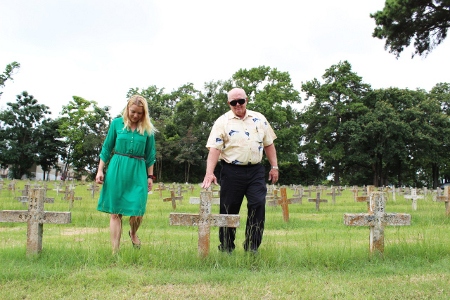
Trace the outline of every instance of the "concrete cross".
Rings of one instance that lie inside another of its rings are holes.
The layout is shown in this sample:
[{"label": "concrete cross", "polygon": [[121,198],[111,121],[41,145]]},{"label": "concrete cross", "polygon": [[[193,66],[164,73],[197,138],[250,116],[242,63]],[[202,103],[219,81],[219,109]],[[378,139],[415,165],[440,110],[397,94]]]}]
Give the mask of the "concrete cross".
[{"label": "concrete cross", "polygon": [[328,202],[328,200],[324,199],[320,199],[320,192],[317,192],[316,194],[316,198],[311,199],[313,198],[308,199],[309,202],[315,202],[316,204],[316,210],[319,211],[319,208],[320,202]]},{"label": "concrete cross", "polygon": [[332,203],[335,204],[336,202],[336,196],[339,195],[340,195],[340,191],[336,192],[336,189],[333,185],[331,188],[331,192],[329,193],[327,193],[327,195],[331,195],[332,197]]},{"label": "concrete cross", "polygon": [[41,189],[31,189],[29,193],[28,207],[28,211],[12,210],[6,210],[0,211],[0,222],[27,222],[27,254],[37,254],[42,251],[43,223],[58,224],[64,224],[71,223],[71,212],[52,212],[44,211],[44,202],[45,190]]},{"label": "concrete cross", "polygon": [[286,199],[289,201],[289,205],[291,203],[297,203],[302,204],[303,192],[303,190],[301,186],[296,186],[298,187],[295,187],[293,196],[291,197],[293,198]]},{"label": "concrete cross", "polygon": [[272,194],[267,194],[266,197],[266,204],[269,206],[277,206],[278,204],[279,199],[280,201],[280,196],[278,194],[278,190],[276,189],[275,188],[272,192]]},{"label": "concrete cross", "polygon": [[353,193],[354,201],[357,202],[357,198],[358,196],[359,190],[357,186],[353,186],[352,190],[351,190]]},{"label": "concrete cross", "polygon": [[87,190],[91,192],[91,197],[93,198],[95,197],[95,193],[99,191],[99,187],[96,183],[95,181],[91,183],[87,189]]},{"label": "concrete cross", "polygon": [[82,200],[82,197],[75,197],[75,193],[74,189],[69,188],[68,189],[66,185],[66,189],[65,196],[61,199],[69,201],[70,205],[70,209],[72,209],[73,208],[73,204],[75,200]]},{"label": "concrete cross", "polygon": [[443,195],[441,196],[436,196],[436,201],[439,202],[445,202],[446,216],[450,215],[450,207],[449,203],[450,199],[450,191],[449,186],[445,186],[444,189]]},{"label": "concrete cross", "polygon": [[165,190],[166,190],[166,188],[164,184],[165,183],[160,182],[159,184],[158,182],[158,187],[154,189],[156,190],[154,191],[159,191],[160,198],[162,198],[162,191]]},{"label": "concrete cross", "polygon": [[425,197],[421,195],[417,195],[417,191],[414,187],[414,189],[411,189],[411,195],[404,195],[404,198],[413,200],[412,201],[412,208],[415,212],[417,209],[417,199],[422,199]]},{"label": "concrete cross", "polygon": [[171,190],[170,193],[171,193],[171,197],[169,198],[165,198],[164,197],[163,202],[167,202],[171,201],[172,203],[172,207],[175,211],[176,207],[176,200],[179,200],[180,202],[180,204],[183,198],[183,196],[175,196],[175,194],[174,190]]},{"label": "concrete cross", "polygon": [[[189,203],[192,204],[200,204],[200,197],[190,197]],[[219,205],[220,205],[220,198],[218,197],[213,197],[212,200],[212,204]]]},{"label": "concrete cross", "polygon": [[[17,200],[23,204],[25,206],[26,206],[28,201],[29,201],[29,193],[31,189],[30,186],[30,184],[25,184],[24,188],[25,189],[21,191],[22,195],[22,196],[17,197]],[[44,191],[44,203],[54,203],[54,198],[50,198],[46,197],[46,193],[47,189],[43,189]],[[35,186],[34,189],[38,189],[40,188],[39,186]]]},{"label": "concrete cross", "polygon": [[383,192],[373,192],[370,197],[369,204],[370,209],[368,213],[352,214],[344,214],[344,224],[350,226],[370,226],[370,237],[369,246],[370,252],[372,255],[375,251],[384,252],[384,226],[389,225],[399,226],[406,225],[410,225],[412,215],[400,213],[385,213],[385,197]]},{"label": "concrete cross", "polygon": [[202,191],[200,194],[200,207],[199,214],[175,213],[170,213],[170,225],[189,226],[198,226],[198,252],[201,257],[205,257],[209,255],[210,241],[210,226],[227,227],[235,228],[240,226],[240,215],[212,214],[211,211],[212,191]]},{"label": "concrete cross", "polygon": [[370,210],[370,203],[369,205],[371,195],[375,190],[375,186],[371,185],[367,185],[365,189],[365,195],[361,196],[357,196],[356,198],[356,202],[365,202],[367,203],[368,211]]},{"label": "concrete cross", "polygon": [[307,192],[308,193],[307,197],[311,197],[311,193],[314,187],[313,186],[309,186],[307,189],[303,189],[303,193]]}]

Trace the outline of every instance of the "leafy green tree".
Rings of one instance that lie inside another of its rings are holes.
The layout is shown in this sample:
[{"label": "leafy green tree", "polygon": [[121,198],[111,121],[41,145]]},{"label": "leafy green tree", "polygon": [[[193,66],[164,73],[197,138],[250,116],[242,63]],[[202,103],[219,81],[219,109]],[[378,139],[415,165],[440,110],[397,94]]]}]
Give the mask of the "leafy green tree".
[{"label": "leafy green tree", "polygon": [[386,39],[385,48],[398,57],[405,48],[410,45],[413,39],[415,51],[412,56],[416,54],[425,56],[429,53],[447,37],[447,30],[450,26],[450,1],[446,0],[386,0],[385,6],[382,10],[370,15],[370,17],[375,19],[376,25],[372,36],[381,39]]},{"label": "leafy green tree", "polygon": [[309,158],[314,157],[319,160],[323,164],[325,174],[333,174],[335,186],[340,184],[341,171],[353,163],[348,159],[351,149],[349,145],[351,137],[343,130],[349,125],[348,122],[354,122],[363,106],[363,99],[371,89],[370,85],[363,83],[362,78],[352,71],[349,61],[344,61],[330,67],[322,77],[326,81],[322,84],[316,79],[302,84],[302,90],[306,92],[307,100],[313,98],[311,103],[305,107],[302,118],[305,128],[305,137],[303,149]]},{"label": "leafy green tree", "polygon": [[[365,100],[368,111],[358,117],[358,131],[350,131],[352,138],[349,148],[359,155],[352,155],[350,159],[355,160],[361,166],[367,165],[366,169],[370,170],[371,176],[362,179],[376,186],[380,186],[390,184],[402,185],[406,183],[408,179],[407,173],[410,167],[411,154],[409,146],[413,136],[413,132],[407,121],[409,117],[410,110],[417,101],[409,90],[389,89],[382,89],[371,92]],[[361,175],[368,174],[360,172]]]},{"label": "leafy green tree", "polygon": [[60,125],[60,119],[53,120],[49,119],[45,119],[37,129],[39,133],[38,137],[37,146],[37,164],[40,165],[44,173],[42,179],[45,180],[49,178],[49,174],[52,168],[54,168],[59,171],[61,171],[58,163],[61,156],[65,154],[66,145],[63,139],[58,130]]},{"label": "leafy green tree", "polygon": [[273,128],[277,136],[277,140],[275,142],[279,164],[299,161],[300,148],[300,144],[303,132],[301,124],[300,112],[296,108],[301,102],[300,93],[293,86],[289,73],[279,71],[266,66],[249,69],[241,69],[234,74],[232,78],[233,85],[244,89],[249,97],[248,109],[257,111],[263,114],[267,119]]},{"label": "leafy green tree", "polygon": [[[434,105],[425,105],[424,111],[431,111],[432,116],[428,122],[430,131],[431,131],[429,141],[431,143],[423,148],[431,147],[432,151],[425,151],[428,155],[428,163],[424,167],[431,165],[432,175],[431,174],[432,182],[431,187],[436,188],[441,182],[441,178],[445,182],[450,182],[450,157],[448,156],[450,144],[450,135],[448,131],[450,128],[448,122],[450,122],[450,83],[437,83],[428,94],[430,99],[429,99]],[[434,101],[438,102],[439,108],[436,107]]]},{"label": "leafy green tree", "polygon": [[29,170],[38,160],[38,155],[39,127],[45,115],[50,114],[49,107],[39,104],[37,100],[25,91],[18,95],[15,103],[8,102],[6,110],[0,112],[0,123],[1,121],[0,139],[3,141],[0,150],[0,160],[2,166],[10,165],[13,178],[20,179],[23,175],[32,176]]},{"label": "leafy green tree", "polygon": [[158,130],[155,134],[156,150],[157,148],[156,157],[156,161],[154,167],[154,173],[158,180],[164,180],[163,176],[168,173],[163,173],[163,163],[165,158],[168,157],[167,150],[169,147],[167,144],[165,132],[168,124],[173,114],[173,110],[175,105],[174,101],[171,99],[171,95],[164,92],[164,90],[152,85],[145,89],[134,88],[129,90],[126,97],[128,98],[135,94],[141,95],[148,100],[149,112],[152,122]]},{"label": "leafy green tree", "polygon": [[63,157],[65,164],[63,174],[67,173],[69,166],[72,166],[78,174],[86,174],[92,176],[96,173],[99,160],[99,154],[111,120],[109,112],[109,107],[100,108],[95,101],[89,101],[77,96],[73,96],[73,100],[70,101],[68,105],[64,106],[61,113],[61,122],[59,130],[60,134],[65,137],[67,146],[66,153]]},{"label": "leafy green tree", "polygon": [[[8,80],[12,80],[13,79],[12,76],[14,72],[20,68],[20,64],[16,62],[12,62],[12,63],[7,65],[3,74],[0,74],[0,88],[2,88],[5,86],[5,82]],[[0,98],[1,96],[3,92],[0,92]]]}]

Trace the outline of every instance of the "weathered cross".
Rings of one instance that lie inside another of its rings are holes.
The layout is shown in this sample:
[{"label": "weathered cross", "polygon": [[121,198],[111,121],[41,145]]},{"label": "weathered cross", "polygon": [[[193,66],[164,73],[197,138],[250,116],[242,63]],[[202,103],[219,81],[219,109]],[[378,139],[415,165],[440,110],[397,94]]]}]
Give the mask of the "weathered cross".
[{"label": "weathered cross", "polygon": [[437,196],[436,199],[437,202],[445,202],[446,214],[447,216],[450,215],[450,207],[449,203],[450,199],[450,191],[449,186],[445,186],[444,189],[443,195],[441,196]]},{"label": "weathered cross", "polygon": [[284,187],[282,187],[280,188],[281,198],[278,202],[278,204],[280,204],[282,208],[283,216],[284,221],[287,222],[289,221],[289,208],[288,204],[290,203],[288,199],[287,198],[286,188]]},{"label": "weathered cross", "polygon": [[63,200],[65,200],[69,201],[70,205],[70,209],[73,208],[73,204],[75,200],[82,200],[82,197],[75,197],[75,190],[70,188],[68,190],[66,186],[66,192],[64,198],[63,196]]},{"label": "weathered cross", "polygon": [[57,224],[62,224],[71,223],[71,212],[54,212],[44,211],[44,202],[45,190],[41,189],[32,189],[29,191],[28,202],[28,211],[12,210],[6,210],[0,211],[0,222],[27,222],[27,254],[38,254],[42,249],[43,225],[44,223]]},{"label": "weathered cross", "polygon": [[280,196],[278,195],[278,191],[277,189],[273,189],[272,194],[267,194],[266,197],[266,204],[269,206],[277,206],[278,204],[279,199],[280,201]]},{"label": "weathered cross", "polygon": [[297,186],[299,187],[295,187],[293,197],[288,199],[289,203],[297,203],[302,204],[303,192],[303,190],[301,186]]},{"label": "weathered cross", "polygon": [[365,195],[361,196],[357,196],[356,199],[357,202],[365,202],[367,203],[368,211],[370,210],[370,203],[369,205],[371,195],[374,191],[375,190],[375,186],[371,185],[367,185],[365,189]]},{"label": "weathered cross", "polygon": [[160,182],[159,184],[158,182],[158,187],[154,189],[156,190],[154,191],[159,191],[160,198],[162,198],[162,191],[165,190],[166,190],[166,188],[164,184],[165,183]]},{"label": "weathered cross", "polygon": [[[26,184],[24,187],[24,190],[21,191],[22,195],[22,196],[17,197],[17,200],[23,204],[25,206],[29,200],[30,184]],[[52,198],[46,197],[46,193],[47,189],[43,189],[44,191],[44,202],[47,203],[54,203],[54,198]],[[38,189],[41,187],[37,186],[34,186],[34,189]]]},{"label": "weathered cross", "polygon": [[99,186],[95,184],[97,183],[95,181],[91,183],[87,189],[87,190],[91,192],[92,199],[93,198],[95,197],[95,193],[99,191]]},{"label": "weathered cross", "polygon": [[170,193],[171,193],[171,197],[167,198],[165,198],[164,197],[163,202],[167,202],[171,201],[172,203],[172,207],[175,211],[176,207],[176,200],[179,200],[180,202],[180,204],[183,198],[183,196],[175,196],[175,194],[174,190],[171,190]]},{"label": "weathered cross", "polygon": [[384,227],[387,225],[401,226],[402,225],[410,225],[411,219],[411,215],[402,213],[385,213],[385,197],[383,192],[373,192],[370,197],[369,204],[369,213],[351,214],[344,214],[344,224],[350,226],[370,226],[370,238],[369,247],[371,255],[376,250],[383,254],[384,250]]},{"label": "weathered cross", "polygon": [[205,257],[209,255],[210,239],[210,226],[226,227],[230,227],[234,228],[239,227],[240,217],[239,215],[211,214],[211,207],[212,191],[202,191],[200,194],[200,209],[199,214],[175,213],[170,213],[170,225],[193,226],[198,226],[198,252],[201,257]]},{"label": "weathered cross", "polygon": [[404,198],[413,200],[412,201],[412,209],[416,211],[417,209],[417,199],[422,199],[425,197],[421,195],[417,195],[417,191],[414,187],[414,189],[411,189],[411,195],[404,195]]},{"label": "weathered cross", "polygon": [[328,202],[328,200],[324,199],[320,199],[320,192],[317,192],[316,194],[316,198],[312,199],[313,198],[308,199],[309,202],[315,202],[316,204],[316,210],[319,211],[319,208],[320,202]]},{"label": "weathered cross", "polygon": [[[200,204],[200,197],[190,197],[189,203],[192,204]],[[220,198],[218,197],[213,197],[212,200],[212,204],[219,205],[220,203]]]},{"label": "weathered cross", "polygon": [[337,195],[341,195],[339,190],[337,193],[336,190],[336,189],[333,185],[331,188],[331,192],[329,193],[327,193],[327,195],[331,195],[332,197],[332,203],[335,204],[336,202],[336,197]]}]

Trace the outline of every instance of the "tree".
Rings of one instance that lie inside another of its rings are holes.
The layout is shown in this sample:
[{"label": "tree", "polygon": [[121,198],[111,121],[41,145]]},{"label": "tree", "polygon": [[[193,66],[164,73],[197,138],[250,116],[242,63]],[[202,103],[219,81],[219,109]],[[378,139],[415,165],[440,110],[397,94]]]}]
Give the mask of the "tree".
[{"label": "tree", "polygon": [[267,119],[276,133],[277,137],[275,142],[279,164],[294,162],[298,162],[300,151],[300,143],[303,131],[301,124],[300,112],[294,107],[301,103],[300,93],[293,87],[289,73],[279,71],[266,66],[249,69],[241,69],[234,74],[232,78],[233,86],[240,87],[246,91],[249,101],[247,108],[262,113]]},{"label": "tree", "polygon": [[60,125],[60,119],[53,120],[49,119],[45,119],[38,128],[39,136],[38,134],[37,149],[37,164],[40,165],[43,171],[43,180],[48,180],[50,170],[54,168],[60,171],[60,168],[58,163],[60,158],[65,152],[66,145],[61,136],[58,130]]},{"label": "tree", "polygon": [[385,49],[389,49],[389,52],[399,57],[404,48],[410,45],[413,39],[415,50],[412,56],[416,54],[420,55],[427,55],[447,37],[447,30],[450,26],[450,1],[446,0],[387,0],[384,9],[369,16],[375,19],[376,25],[372,36],[381,39],[386,39],[385,45]]},{"label": "tree", "polygon": [[100,108],[95,101],[89,101],[77,96],[73,96],[73,100],[71,100],[67,106],[63,106],[61,114],[61,124],[59,130],[60,134],[66,138],[67,147],[66,154],[63,158],[65,162],[64,174],[65,176],[70,165],[73,166],[74,170],[80,174],[87,174],[91,176],[96,173],[99,160],[99,154],[111,120],[108,107]]},{"label": "tree", "polygon": [[3,142],[0,151],[0,159],[2,166],[11,165],[12,177],[19,180],[23,175],[31,176],[29,170],[38,159],[38,155],[39,127],[46,114],[50,114],[49,108],[45,105],[40,105],[36,99],[25,91],[22,94],[17,96],[16,103],[7,102],[8,108],[4,111],[0,112],[0,121],[3,123],[0,131],[0,138]]},{"label": "tree", "polygon": [[[13,80],[12,75],[14,71],[19,69],[20,68],[20,64],[16,62],[12,62],[12,63],[7,65],[3,74],[0,74],[0,88],[3,88],[5,85],[5,83],[8,79]],[[0,98],[1,96],[3,92],[0,92]]]},{"label": "tree", "polygon": [[343,130],[349,121],[354,123],[363,104],[362,102],[367,93],[371,90],[370,85],[363,83],[362,78],[352,71],[349,61],[344,61],[330,67],[322,77],[326,82],[322,84],[316,79],[302,84],[302,89],[306,94],[308,99],[313,98],[311,104],[304,108],[304,112],[302,117],[305,128],[305,144],[303,148],[308,157],[319,159],[324,166],[325,174],[334,174],[334,185],[340,185],[340,178],[342,169],[348,167],[352,162],[347,158],[350,150],[349,144],[351,136]]}]

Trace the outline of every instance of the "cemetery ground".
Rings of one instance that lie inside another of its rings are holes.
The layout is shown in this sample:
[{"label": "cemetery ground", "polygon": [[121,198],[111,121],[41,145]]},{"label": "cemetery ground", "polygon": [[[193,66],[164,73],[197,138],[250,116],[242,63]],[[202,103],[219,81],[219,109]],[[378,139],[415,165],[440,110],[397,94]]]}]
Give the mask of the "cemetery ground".
[{"label": "cemetery ground", "polygon": [[[164,202],[162,198],[170,197],[170,191],[154,192],[148,196],[147,212],[138,234],[142,242],[141,250],[133,249],[128,233],[128,218],[124,218],[120,254],[112,256],[109,235],[109,215],[96,211],[98,192],[93,197],[88,185],[75,185],[75,196],[83,198],[72,203],[62,199],[64,192],[54,190],[53,182],[48,182],[47,197],[54,197],[54,203],[45,203],[44,211],[71,212],[71,224],[43,224],[43,251],[37,255],[27,255],[27,223],[0,223],[0,299],[222,299],[432,299],[450,299],[450,216],[446,216],[444,202],[435,202],[430,194],[419,200],[417,210],[412,209],[411,201],[398,194],[394,202],[390,194],[386,204],[386,212],[411,214],[411,226],[386,226],[384,253],[369,254],[369,227],[344,226],[343,217],[344,213],[366,213],[368,204],[356,201],[350,188],[343,191],[333,204],[331,196],[323,197],[329,202],[320,204],[320,210],[316,210],[316,204],[307,200],[316,194],[303,198],[303,203],[289,203],[289,222],[284,222],[281,206],[266,206],[266,227],[262,244],[257,255],[244,252],[242,247],[246,217],[246,199],[242,205],[240,226],[237,230],[236,249],[232,254],[218,252],[218,228],[211,226],[210,253],[205,259],[198,256],[198,226],[169,226],[170,212],[198,213],[199,205],[189,204],[189,198],[200,194],[199,186],[187,191],[174,210],[170,202]],[[27,206],[16,200],[26,181],[16,181],[16,191],[8,190],[8,181],[4,181],[0,194],[0,210],[27,210]],[[212,212],[218,214],[219,206],[212,204]],[[294,191],[288,188],[286,196],[291,197]]]}]

